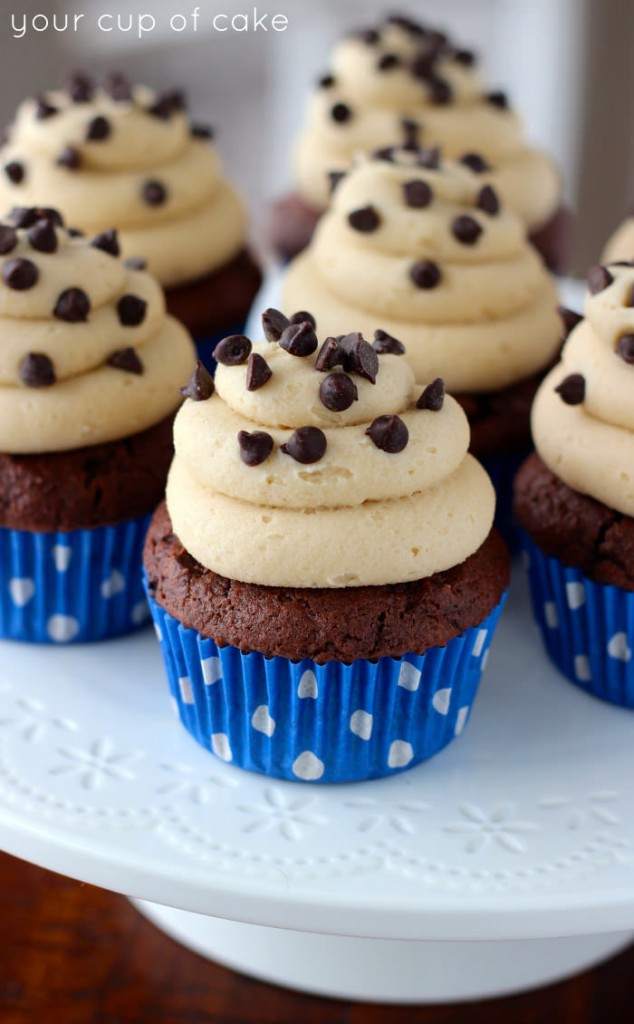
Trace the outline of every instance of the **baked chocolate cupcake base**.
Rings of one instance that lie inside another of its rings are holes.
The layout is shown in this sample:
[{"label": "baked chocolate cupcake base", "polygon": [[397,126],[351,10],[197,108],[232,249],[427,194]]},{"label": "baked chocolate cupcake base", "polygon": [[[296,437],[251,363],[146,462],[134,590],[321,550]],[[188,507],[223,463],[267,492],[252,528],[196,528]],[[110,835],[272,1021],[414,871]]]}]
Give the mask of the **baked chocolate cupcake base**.
[{"label": "baked chocolate cupcake base", "polygon": [[244,320],[262,282],[262,275],[259,267],[246,247],[226,265],[209,275],[181,286],[167,289],[165,294],[168,312],[182,322],[195,338],[230,330],[234,324],[239,324]]}]

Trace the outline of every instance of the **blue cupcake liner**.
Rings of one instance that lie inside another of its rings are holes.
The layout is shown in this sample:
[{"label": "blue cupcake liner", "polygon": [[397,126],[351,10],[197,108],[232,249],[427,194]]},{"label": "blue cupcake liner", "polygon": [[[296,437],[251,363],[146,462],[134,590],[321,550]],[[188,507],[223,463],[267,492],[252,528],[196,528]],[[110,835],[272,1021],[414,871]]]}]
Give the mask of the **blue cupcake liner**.
[{"label": "blue cupcake liner", "polygon": [[197,357],[209,371],[212,375],[215,375],[217,364],[213,356],[213,352],[217,344],[224,338],[231,335],[244,333],[245,325],[245,319],[236,324],[231,325],[222,330],[206,335],[194,336],[194,341],[196,348]]},{"label": "blue cupcake liner", "polygon": [[288,780],[327,783],[359,781],[394,774],[433,756],[463,730],[474,701],[489,645],[505,600],[506,594],[483,623],[462,633],[443,648],[431,648],[422,655],[408,654],[399,659],[358,660],[349,665],[333,661],[322,666],[307,658],[297,662],[253,652],[245,654],[233,646],[222,647],[179,622],[150,597],[149,602],[167,671],[170,689],[183,725],[201,745],[223,760],[251,771]]},{"label": "blue cupcake liner", "polygon": [[479,460],[491,478],[496,494],[496,505],[494,525],[507,543],[513,555],[519,552],[521,545],[519,530],[513,515],[513,484],[515,476],[528,454],[527,450],[518,453],[512,453],[504,456],[486,457]]},{"label": "blue cupcake liner", "polygon": [[142,580],[142,551],[151,516],[147,515],[121,524],[71,531],[38,533],[0,528],[0,638],[39,643],[69,643],[100,640],[125,634],[147,623],[150,618]]},{"label": "blue cupcake liner", "polygon": [[546,556],[526,534],[522,534],[534,614],[542,635],[543,641],[550,658],[565,677],[593,696],[620,706],[634,708],[634,594],[618,587],[599,584],[588,579],[579,569],[567,566],[555,558]]}]

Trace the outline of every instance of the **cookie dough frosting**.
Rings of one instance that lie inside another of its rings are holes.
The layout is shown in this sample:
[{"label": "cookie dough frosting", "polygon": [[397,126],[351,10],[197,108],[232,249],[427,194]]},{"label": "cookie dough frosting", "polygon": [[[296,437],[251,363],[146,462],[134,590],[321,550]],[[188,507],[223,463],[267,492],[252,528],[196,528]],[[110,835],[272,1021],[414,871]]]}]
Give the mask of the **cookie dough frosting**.
[{"label": "cookie dough frosting", "polygon": [[301,312],[290,321],[272,309],[263,316],[268,341],[253,344],[241,335],[224,340],[215,351],[219,364],[214,384],[200,367],[185,393],[191,396],[177,415],[175,426],[175,456],[167,486],[167,505],[176,534],[193,557],[210,570],[230,578],[262,585],[329,588],[413,581],[461,563],[482,545],[492,526],[494,493],[484,469],[468,454],[469,430],[465,415],[438,379],[418,388],[399,342],[379,330],[372,346],[357,333],[318,343],[312,318]]},{"label": "cookie dough frosting", "polygon": [[179,403],[178,383],[188,379],[195,357],[193,345],[185,329],[165,312],[163,291],[149,274],[129,267],[120,258],[116,232],[110,231],[88,239],[66,230],[57,210],[18,207],[0,222],[0,451],[12,454],[56,452],[122,439],[153,426],[174,411]]},{"label": "cookie dough frosting", "polygon": [[516,211],[531,232],[548,222],[560,201],[561,187],[557,171],[547,156],[525,144],[521,124],[502,91],[489,92],[477,69],[474,53],[456,47],[444,34],[426,29],[409,19],[396,16],[373,28],[347,37],[335,48],[330,72],[323,76],[309,101],[305,127],[297,143],[294,156],[294,170],[300,194],[308,204],[321,211],[328,203],[328,171],[345,170],[356,152],[374,150],[379,145],[396,145],[401,139],[403,119],[410,119],[419,124],[425,146],[440,146],[449,157],[457,158],[476,151],[484,158],[483,181],[494,185],[504,203]]},{"label": "cookie dough frosting", "polygon": [[290,265],[283,285],[282,304],[287,311],[305,304],[315,313],[323,330],[332,334],[353,327],[367,333],[379,324],[404,342],[416,379],[422,382],[441,375],[452,392],[490,391],[503,388],[540,370],[554,358],[561,336],[555,285],[526,238],[523,224],[475,170],[465,164],[442,160],[437,150],[419,150],[413,144],[407,148],[389,149],[378,157],[359,157],[353,169],[336,182],[331,208],[320,220],[310,246]]},{"label": "cookie dough frosting", "polygon": [[604,262],[608,263],[612,261],[621,260],[628,260],[634,257],[634,216],[630,216],[624,221],[609,239],[602,257]]},{"label": "cookie dough frosting", "polygon": [[244,245],[246,227],[244,207],[233,187],[223,178],[218,158],[209,141],[210,129],[189,123],[182,94],[175,91],[159,94],[143,86],[133,86],[117,74],[99,88],[85,76],[74,76],[64,90],[52,91],[21,103],[0,156],[0,207],[54,203],[70,225],[92,233],[117,225],[123,255],[146,257],[150,270],[166,288],[204,277],[233,259]]},{"label": "cookie dough frosting", "polygon": [[570,487],[628,516],[634,516],[634,406],[632,402],[634,387],[634,266],[625,262],[593,267],[588,276],[589,291],[585,303],[585,315],[572,330],[564,347],[561,361],[544,380],[536,397],[532,417],[532,428],[537,450],[548,467]]}]

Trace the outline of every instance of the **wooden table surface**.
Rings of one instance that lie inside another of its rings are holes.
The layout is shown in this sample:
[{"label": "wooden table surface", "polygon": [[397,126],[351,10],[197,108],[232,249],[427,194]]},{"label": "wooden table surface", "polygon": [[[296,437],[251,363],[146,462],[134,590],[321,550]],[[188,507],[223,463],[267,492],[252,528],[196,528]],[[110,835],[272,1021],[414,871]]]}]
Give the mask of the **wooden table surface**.
[{"label": "wooden table surface", "polygon": [[442,1007],[399,1008],[335,1001],[297,994],[248,979],[213,964],[175,944],[143,919],[123,897],[71,881],[0,853],[0,1024],[255,1024],[499,1024],[630,1024],[634,1019],[634,947],[599,968],[567,982],[521,996],[486,1002]]}]

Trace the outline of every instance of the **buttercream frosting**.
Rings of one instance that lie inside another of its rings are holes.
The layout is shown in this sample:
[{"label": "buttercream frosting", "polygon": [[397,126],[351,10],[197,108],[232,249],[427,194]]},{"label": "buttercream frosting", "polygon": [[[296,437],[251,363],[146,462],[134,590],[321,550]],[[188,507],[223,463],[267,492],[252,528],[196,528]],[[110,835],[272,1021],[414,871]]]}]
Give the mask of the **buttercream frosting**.
[{"label": "buttercream frosting", "polygon": [[629,260],[634,258],[634,215],[626,218],[613,234],[608,241],[602,256],[603,262],[607,263],[620,260]]}]

